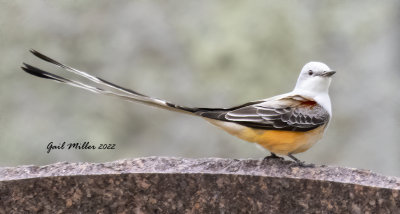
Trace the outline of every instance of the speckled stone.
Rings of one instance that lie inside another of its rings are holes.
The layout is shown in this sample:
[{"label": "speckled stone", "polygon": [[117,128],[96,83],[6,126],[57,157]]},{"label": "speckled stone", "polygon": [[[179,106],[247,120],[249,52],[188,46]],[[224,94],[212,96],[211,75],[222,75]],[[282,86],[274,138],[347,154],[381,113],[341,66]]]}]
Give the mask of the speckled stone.
[{"label": "speckled stone", "polygon": [[372,213],[400,213],[400,178],[383,176],[366,170],[320,166],[309,168],[299,167],[291,162],[277,159],[263,160],[241,160],[210,158],[206,159],[193,159],[151,157],[103,163],[69,163],[65,162],[44,166],[0,167],[0,214],[7,213]]}]

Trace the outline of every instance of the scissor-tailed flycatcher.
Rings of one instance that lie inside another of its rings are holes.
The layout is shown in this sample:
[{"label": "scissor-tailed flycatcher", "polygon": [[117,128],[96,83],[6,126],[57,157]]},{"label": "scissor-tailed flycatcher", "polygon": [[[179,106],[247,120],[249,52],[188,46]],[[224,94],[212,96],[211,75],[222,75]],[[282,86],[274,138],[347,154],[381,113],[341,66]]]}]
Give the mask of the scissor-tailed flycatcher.
[{"label": "scissor-tailed flycatcher", "polygon": [[149,105],[202,117],[212,124],[221,128],[229,133],[249,142],[254,142],[271,151],[271,157],[278,157],[274,154],[286,155],[299,163],[303,163],[293,156],[293,154],[304,152],[321,139],[332,115],[331,110],[331,104],[328,92],[332,75],[336,73],[323,63],[317,62],[309,62],[303,67],[299,76],[295,87],[293,91],[288,93],[261,100],[254,101],[230,108],[196,108],[180,106],[160,99],[150,97],[126,88],[116,85],[105,80],[91,75],[58,62],[34,50],[30,50],[34,55],[41,59],[54,64],[70,72],[74,73],[102,86],[116,91],[107,90],[97,86],[88,85],[77,81],[64,78],[24,63],[22,69],[28,73],[38,77],[50,79],[55,81],[84,89],[96,93],[114,96],[130,101],[140,102]]}]

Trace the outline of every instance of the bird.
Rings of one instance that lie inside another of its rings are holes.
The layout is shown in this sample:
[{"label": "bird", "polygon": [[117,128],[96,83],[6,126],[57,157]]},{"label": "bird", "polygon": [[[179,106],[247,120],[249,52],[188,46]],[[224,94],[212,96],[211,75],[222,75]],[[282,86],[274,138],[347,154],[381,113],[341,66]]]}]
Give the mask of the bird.
[{"label": "bird", "polygon": [[120,98],[124,100],[141,103],[172,111],[188,114],[202,118],[232,135],[249,142],[255,143],[268,150],[271,154],[265,158],[283,158],[277,155],[287,156],[300,165],[307,166],[304,162],[295,157],[294,154],[305,152],[323,137],[332,116],[331,103],[329,95],[329,89],[333,76],[336,72],[321,62],[309,62],[303,66],[293,90],[287,93],[264,99],[249,102],[229,108],[211,108],[182,106],[160,99],[151,97],[127,88],[122,87],[103,79],[61,63],[37,51],[32,49],[31,53],[40,59],[53,64],[66,70],[89,80],[98,85],[87,84],[60,76],[40,69],[23,62],[22,70],[37,77],[51,80],[97,93]]}]

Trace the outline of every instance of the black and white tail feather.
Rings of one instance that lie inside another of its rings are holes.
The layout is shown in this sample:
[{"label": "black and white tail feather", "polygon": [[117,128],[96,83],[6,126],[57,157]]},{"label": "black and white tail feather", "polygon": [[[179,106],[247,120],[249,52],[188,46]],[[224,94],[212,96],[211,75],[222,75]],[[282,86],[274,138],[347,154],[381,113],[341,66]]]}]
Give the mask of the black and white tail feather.
[{"label": "black and white tail feather", "polygon": [[[82,83],[78,81],[65,78],[60,76],[40,69],[29,64],[23,63],[24,67],[21,67],[24,71],[32,75],[42,78],[50,79],[60,83],[63,83],[75,87],[81,88],[95,93],[107,95],[117,97],[129,101],[136,102],[140,102],[145,104],[179,112],[192,114],[199,110],[198,108],[192,108],[180,106],[160,99],[154,98],[148,96],[126,88],[117,85],[98,77],[94,76],[61,63],[47,56],[46,56],[35,50],[30,50],[31,53],[37,57],[43,60],[51,63],[68,71],[78,75],[87,79],[101,86],[94,86]],[[115,92],[104,88],[104,87],[108,87],[116,90],[120,92]]]}]

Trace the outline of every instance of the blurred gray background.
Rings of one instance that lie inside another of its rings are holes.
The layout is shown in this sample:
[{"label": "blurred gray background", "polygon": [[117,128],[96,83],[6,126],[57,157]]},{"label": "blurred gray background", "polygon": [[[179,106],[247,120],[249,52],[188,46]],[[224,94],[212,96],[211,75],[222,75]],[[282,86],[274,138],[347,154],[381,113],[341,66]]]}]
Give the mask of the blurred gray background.
[{"label": "blurred gray background", "polygon": [[[156,156],[249,158],[262,158],[268,154],[254,145],[231,136],[200,119],[99,95],[28,75],[19,69],[23,61],[56,73],[69,75],[60,69],[42,62],[27,52],[32,48],[72,66],[126,87],[183,105],[201,107],[228,107],[290,91],[294,86],[302,66],[309,61],[323,61],[338,72],[332,83],[330,92],[334,116],[325,137],[311,149],[297,157],[308,162],[370,169],[383,174],[400,176],[400,85],[400,1],[394,1],[265,1],[118,1],[95,0],[81,1],[55,1],[45,0],[23,1],[1,1],[0,8],[0,166],[28,164],[40,165],[61,161],[74,161],[101,162],[133,157]],[[116,150],[72,151],[65,150],[46,153],[46,145],[50,142],[89,142],[94,145],[116,143]]]}]

